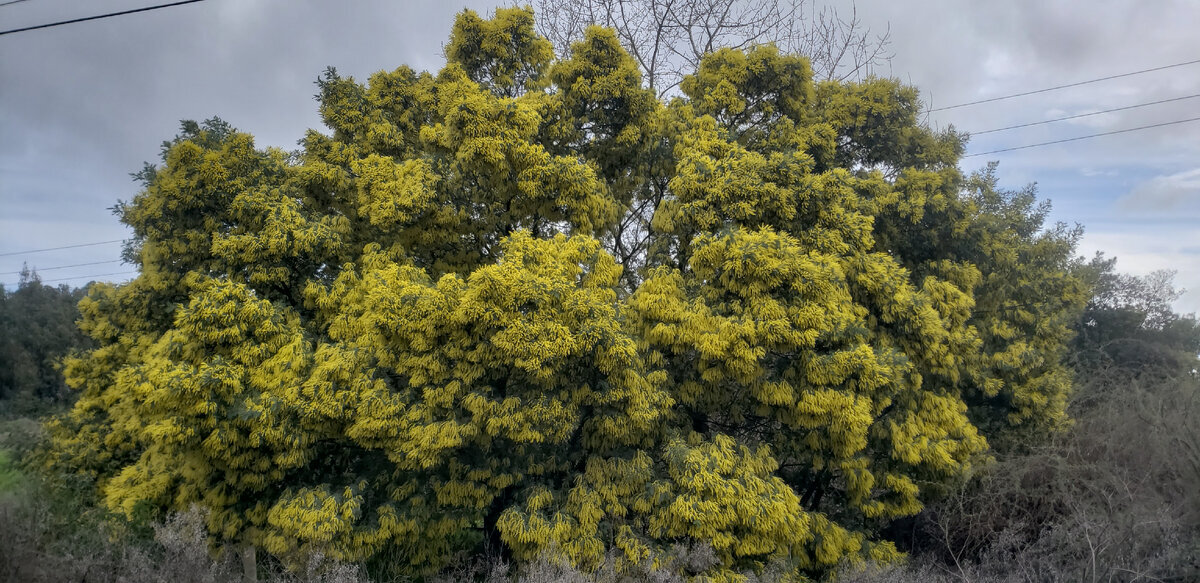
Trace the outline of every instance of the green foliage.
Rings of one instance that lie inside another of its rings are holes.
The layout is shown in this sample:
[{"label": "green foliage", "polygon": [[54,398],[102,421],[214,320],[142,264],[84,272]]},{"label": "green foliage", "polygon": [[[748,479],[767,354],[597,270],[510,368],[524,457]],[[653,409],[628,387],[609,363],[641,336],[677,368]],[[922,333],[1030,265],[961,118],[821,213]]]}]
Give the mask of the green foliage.
[{"label": "green foliage", "polygon": [[[86,494],[94,485],[75,476],[47,475],[30,472],[12,489],[0,491],[0,568],[0,580],[33,583],[83,580],[104,583],[152,583],[166,581],[193,583],[221,583],[240,579],[233,554],[227,549],[209,549],[204,511],[197,506],[184,512],[172,512],[165,519],[149,523],[130,521],[96,507]],[[264,565],[258,580],[266,582],[355,583],[366,581],[358,566],[314,560],[297,574],[285,573],[273,565]]]},{"label": "green foliage", "polygon": [[935,295],[969,293],[969,308],[946,313],[957,321],[965,319],[969,334],[954,351],[966,356],[960,378],[929,378],[926,382],[959,384],[974,422],[1000,450],[1019,446],[1035,436],[1063,429],[1068,422],[1066,409],[1071,390],[1071,371],[1065,360],[1076,321],[1090,288],[1077,274],[1073,251],[1082,231],[1060,224],[1048,227],[1043,223],[1050,206],[1037,203],[1033,187],[1017,192],[1000,190],[994,164],[983,171],[965,178],[946,165],[924,169],[911,168],[900,171],[892,193],[873,182],[865,191],[874,210],[878,250],[888,250],[911,271],[913,281],[932,284]]},{"label": "green foliage", "polygon": [[58,369],[58,360],[73,350],[88,348],[92,345],[74,324],[80,315],[76,306],[84,293],[84,289],[72,289],[66,286],[53,287],[42,284],[37,274],[25,269],[16,290],[0,289],[0,410],[5,414],[23,414],[67,403],[70,399],[69,389],[65,384]]},{"label": "green foliage", "polygon": [[158,164],[140,173],[146,189],[117,209],[137,238],[129,253],[143,271],[129,285],[93,287],[80,303],[81,328],[98,346],[66,361],[66,376],[80,397],[72,412],[54,421],[50,465],[96,478],[106,507],[129,514],[205,507],[213,543],[256,546],[298,569],[315,555],[345,562],[392,556],[397,571],[429,575],[459,555],[490,547],[524,562],[551,555],[583,570],[669,564],[677,544],[711,547],[715,561],[692,573],[730,582],[771,567],[798,579],[820,576],[844,561],[897,559],[898,552],[880,533],[965,476],[995,437],[1032,436],[1063,424],[1069,377],[1059,360],[1085,291],[1069,264],[1075,236],[1064,229],[1045,229],[1031,192],[1001,193],[992,173],[965,179],[955,168],[962,138],[917,124],[917,92],[888,80],[813,85],[808,60],[766,47],[713,53],[682,86],[686,96],[664,106],[648,91],[612,32],[594,27],[557,63],[526,10],[502,9],[489,21],[467,11],[458,17],[439,73],[379,72],[364,85],[330,71],[318,82],[321,113],[331,133],[309,132],[298,156],[262,149],[223,122],[186,123]]},{"label": "green foliage", "polygon": [[1106,259],[1099,254],[1080,268],[1081,276],[1092,285],[1093,294],[1076,327],[1077,331],[1073,344],[1078,368],[1091,378],[1100,379],[1110,375],[1122,377],[1145,376],[1164,378],[1193,375],[1200,364],[1200,323],[1193,314],[1183,315],[1174,312],[1170,304],[1182,295],[1172,284],[1174,273],[1167,271],[1155,272],[1143,277],[1120,274],[1115,271],[1116,258]]}]

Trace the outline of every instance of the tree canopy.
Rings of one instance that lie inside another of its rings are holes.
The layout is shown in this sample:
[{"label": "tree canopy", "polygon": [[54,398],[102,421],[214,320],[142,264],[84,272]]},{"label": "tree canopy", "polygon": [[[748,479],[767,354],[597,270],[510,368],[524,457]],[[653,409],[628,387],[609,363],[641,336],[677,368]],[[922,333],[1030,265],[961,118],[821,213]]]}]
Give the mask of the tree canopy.
[{"label": "tree canopy", "polygon": [[313,554],[356,561],[387,553],[428,574],[462,551],[491,547],[520,560],[550,554],[589,569],[612,557],[619,562],[668,561],[668,547],[680,541],[710,545],[720,561],[703,574],[724,581],[776,563],[800,578],[819,576],[842,561],[899,557],[881,532],[893,520],[914,514],[997,444],[1063,427],[1071,377],[1061,358],[1087,292],[1071,266],[1077,232],[1045,224],[1033,192],[1000,190],[994,170],[966,177],[956,168],[964,137],[921,125],[917,90],[888,79],[813,82],[809,60],[766,45],[709,53],[669,103],[657,99],[612,30],[593,27],[558,60],[526,9],[499,9],[491,20],[461,12],[446,46],[447,65],[435,74],[402,67],[359,82],[330,70],[318,81],[320,110],[328,131],[308,131],[297,154],[256,148],[251,137],[218,120],[185,123],[158,163],[139,173],[145,188],[116,210],[136,236],[127,253],[142,273],[128,285],[94,285],[80,304],[83,330],[98,347],[66,361],[66,379],[81,394],[73,411],[55,422],[52,463],[95,476],[108,507],[126,512],[204,505],[214,541],[251,545],[298,564]]}]

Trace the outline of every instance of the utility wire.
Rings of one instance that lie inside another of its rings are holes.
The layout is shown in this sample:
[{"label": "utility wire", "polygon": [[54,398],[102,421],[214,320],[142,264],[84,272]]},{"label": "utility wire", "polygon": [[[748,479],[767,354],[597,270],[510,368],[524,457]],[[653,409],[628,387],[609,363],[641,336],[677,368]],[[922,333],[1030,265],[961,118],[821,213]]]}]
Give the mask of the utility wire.
[{"label": "utility wire", "polygon": [[[128,275],[138,273],[137,271],[126,271],[124,272],[119,272],[96,274],[52,279],[44,280],[39,279],[38,281],[42,283],[48,283],[88,278],[100,277],[118,275]],[[0,285],[7,287],[7,282]]]},{"label": "utility wire", "polygon": [[4,35],[27,31],[60,26],[64,25],[119,16],[149,11],[188,4],[204,1],[205,0],[184,0],[176,2],[151,6],[147,7],[110,13],[38,25],[3,31],[0,31],[0,35]]},{"label": "utility wire", "polygon": [[1150,106],[1200,97],[1200,93],[1191,95],[1145,103],[1087,113],[1047,120],[1016,125],[976,132],[966,132],[973,136],[1045,124],[1114,112]]},{"label": "utility wire", "polygon": [[27,1],[28,0],[11,0],[6,2],[0,3],[0,7],[2,7]]},{"label": "utility wire", "polygon": [[0,257],[14,256],[52,251],[75,248],[95,246],[120,242],[124,242],[124,239],[116,239],[118,240],[113,240],[65,246],[32,250],[16,252],[0,253]]},{"label": "utility wire", "polygon": [[[119,259],[114,260],[102,261],[74,264],[70,265],[49,267],[45,268],[34,268],[27,270],[34,273],[71,268],[75,267],[95,265],[115,263],[123,261]],[[25,270],[20,271],[16,271],[0,273],[0,275],[18,275],[24,272]]]},{"label": "utility wire", "polygon": [[953,109],[1025,96],[1094,83],[1102,81],[1120,78],[1178,67],[1200,63],[1200,59],[1115,75],[1035,90],[969,102],[949,106],[927,109],[926,113]]},{"label": "utility wire", "polygon": [[1200,121],[1200,117],[1186,119],[1173,121],[1107,132],[1039,143],[1020,146],[964,155],[963,158],[979,156],[1025,149],[1050,145],[1081,140],[1148,129],[1173,125],[1197,121]]}]

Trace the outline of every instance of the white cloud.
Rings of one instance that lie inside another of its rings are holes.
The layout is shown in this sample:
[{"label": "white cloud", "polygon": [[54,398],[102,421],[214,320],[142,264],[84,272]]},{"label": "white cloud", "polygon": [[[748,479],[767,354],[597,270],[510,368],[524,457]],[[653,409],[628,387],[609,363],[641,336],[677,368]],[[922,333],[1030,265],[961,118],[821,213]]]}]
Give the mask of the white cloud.
[{"label": "white cloud", "polygon": [[1119,209],[1136,213],[1140,215],[1165,213],[1173,216],[1186,215],[1194,215],[1200,221],[1200,167],[1172,174],[1157,176],[1137,186],[1129,193],[1119,199],[1117,205]]}]

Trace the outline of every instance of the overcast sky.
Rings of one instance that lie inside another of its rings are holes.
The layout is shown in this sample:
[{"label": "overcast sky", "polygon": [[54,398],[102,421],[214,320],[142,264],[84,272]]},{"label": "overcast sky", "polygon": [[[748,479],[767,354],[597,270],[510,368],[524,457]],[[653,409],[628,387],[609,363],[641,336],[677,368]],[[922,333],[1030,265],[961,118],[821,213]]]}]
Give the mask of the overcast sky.
[{"label": "overcast sky", "polygon": [[[0,281],[12,285],[23,261],[38,268],[44,281],[82,284],[95,274],[114,274],[94,279],[123,280],[132,267],[118,263],[118,243],[31,254],[27,250],[122,239],[130,234],[106,209],[138,192],[128,175],[158,156],[161,142],[176,135],[179,120],[219,116],[256,136],[258,145],[293,149],[307,128],[320,128],[312,83],[327,65],[358,78],[403,64],[433,71],[443,65],[442,48],[455,13],[467,6],[487,13],[497,2],[278,0],[209,0],[193,4],[126,16],[0,36]],[[895,76],[920,88],[928,104],[935,108],[1200,59],[1200,0],[913,0],[858,0],[858,17],[878,31],[890,28],[894,59],[881,74]],[[1040,195],[1053,201],[1052,220],[1083,224],[1087,230],[1079,253],[1089,256],[1099,250],[1117,258],[1120,270],[1141,275],[1157,269],[1178,269],[1177,285],[1191,289],[1176,305],[1183,312],[1200,312],[1200,121],[1062,144],[966,158],[962,168],[972,171],[996,159],[1003,187],[1019,188],[1036,181]],[[972,132],[1200,94],[1200,63],[1019,98],[931,113],[928,122]],[[1200,97],[980,136],[971,139],[969,154],[1200,117]],[[26,0],[0,8],[0,30],[155,5],[166,0]],[[50,268],[91,262],[109,262],[63,269]]]}]

